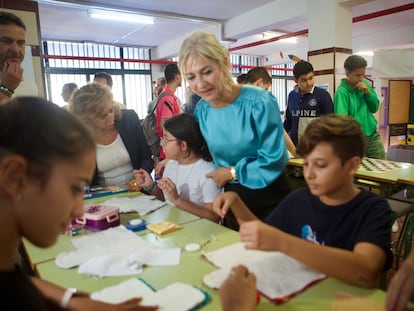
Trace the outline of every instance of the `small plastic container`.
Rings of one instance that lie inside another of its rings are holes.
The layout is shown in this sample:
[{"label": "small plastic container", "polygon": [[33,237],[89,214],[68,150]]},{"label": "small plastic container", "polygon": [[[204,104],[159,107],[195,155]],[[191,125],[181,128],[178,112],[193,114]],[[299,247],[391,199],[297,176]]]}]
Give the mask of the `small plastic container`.
[{"label": "small plastic container", "polygon": [[125,226],[127,229],[135,232],[145,230],[147,224],[145,220],[141,219],[131,219],[133,220],[128,221]]},{"label": "small plastic container", "polygon": [[91,229],[102,230],[120,225],[119,207],[108,206],[96,204],[86,204],[84,207],[84,216],[80,218],[76,218],[75,221],[78,224],[84,225],[86,227]]}]

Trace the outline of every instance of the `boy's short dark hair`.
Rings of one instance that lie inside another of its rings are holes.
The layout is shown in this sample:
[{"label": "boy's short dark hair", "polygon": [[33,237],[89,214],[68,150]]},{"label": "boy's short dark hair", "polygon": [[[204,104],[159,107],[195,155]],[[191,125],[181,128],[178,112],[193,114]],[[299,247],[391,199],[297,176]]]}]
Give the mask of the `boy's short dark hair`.
[{"label": "boy's short dark hair", "polygon": [[294,65],[293,72],[295,79],[299,79],[300,76],[306,74],[308,74],[314,71],[312,64],[306,61],[302,60],[301,60]]},{"label": "boy's short dark hair", "polygon": [[67,87],[69,90],[70,91],[72,92],[78,88],[77,84],[75,83],[69,82],[71,83],[65,83],[63,87]]},{"label": "boy's short dark hair", "polygon": [[244,84],[246,83],[247,75],[246,73],[243,73],[239,75],[239,77],[238,75],[236,79],[238,84]]},{"label": "boy's short dark hair", "polygon": [[113,85],[113,80],[111,75],[109,73],[105,72],[97,72],[96,74],[95,72],[94,79],[99,78],[104,78],[106,80],[107,84],[111,89]]},{"label": "boy's short dark hair", "polygon": [[245,78],[245,83],[253,84],[254,83],[260,79],[262,79],[264,84],[272,84],[272,78],[268,72],[264,67],[257,67],[250,69],[247,73],[247,74]]},{"label": "boy's short dark hair", "polygon": [[22,28],[26,31],[26,27],[24,23],[21,19],[21,18],[12,13],[1,11],[0,14],[0,25],[15,25]]},{"label": "boy's short dark hair", "polygon": [[164,74],[167,84],[173,81],[177,75],[180,75],[180,71],[178,65],[174,63],[170,64],[169,64],[165,67]]},{"label": "boy's short dark hair", "polygon": [[342,164],[343,164],[352,157],[357,156],[361,158],[364,156],[366,144],[365,138],[360,125],[357,121],[347,116],[332,114],[324,115],[312,121],[307,127],[298,144],[296,151],[299,156],[304,157],[310,154],[318,144],[323,142],[331,144],[333,151],[341,160]]},{"label": "boy's short dark hair", "polygon": [[344,67],[347,72],[351,72],[357,69],[363,68],[367,67],[367,61],[362,57],[358,55],[351,55],[346,59],[344,63]]}]

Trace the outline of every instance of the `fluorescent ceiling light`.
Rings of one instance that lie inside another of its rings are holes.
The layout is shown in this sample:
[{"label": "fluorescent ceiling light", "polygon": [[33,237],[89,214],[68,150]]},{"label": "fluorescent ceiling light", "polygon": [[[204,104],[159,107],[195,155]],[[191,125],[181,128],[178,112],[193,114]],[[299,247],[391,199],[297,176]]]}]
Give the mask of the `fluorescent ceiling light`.
[{"label": "fluorescent ceiling light", "polygon": [[94,9],[90,9],[92,10],[88,10],[88,15],[93,18],[103,19],[116,21],[123,22],[137,23],[144,24],[154,24],[154,18],[150,16],[146,16],[132,13],[128,13],[116,11],[104,10]]},{"label": "fluorescent ceiling light", "polygon": [[372,51],[359,51],[354,54],[356,54],[362,56],[373,56],[374,54],[374,52]]},{"label": "fluorescent ceiling light", "polygon": [[291,43],[296,44],[297,42],[297,37],[291,37],[289,38],[285,38],[280,40],[280,42],[289,43]]}]

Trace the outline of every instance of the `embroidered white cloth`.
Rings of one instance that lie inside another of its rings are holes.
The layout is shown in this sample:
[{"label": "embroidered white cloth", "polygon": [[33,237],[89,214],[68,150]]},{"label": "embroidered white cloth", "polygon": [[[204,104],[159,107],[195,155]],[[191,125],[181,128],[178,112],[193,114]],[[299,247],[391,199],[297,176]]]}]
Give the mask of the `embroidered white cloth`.
[{"label": "embroidered white cloth", "polygon": [[159,306],[159,311],[183,311],[192,309],[204,301],[206,298],[205,294],[198,289],[188,284],[177,282],[171,284],[164,288],[157,291],[154,291],[141,280],[135,278],[124,281],[117,285],[108,287],[100,291],[91,294],[92,299],[109,303],[119,303],[138,296],[143,298],[141,304],[148,306]]},{"label": "embroidered white cloth", "polygon": [[141,216],[143,216],[162,207],[167,204],[166,203],[157,199],[153,196],[144,195],[140,195],[132,198],[128,197],[118,197],[112,198],[99,204],[104,205],[119,207],[120,213],[137,212]]},{"label": "embroidered white cloth", "polygon": [[325,275],[284,254],[280,252],[276,252],[253,250],[246,250],[242,242],[239,242],[214,251],[202,253],[206,258],[220,269],[204,276],[203,281],[206,285],[212,288],[219,288],[230,272],[231,268],[239,264],[244,264],[250,271],[256,275],[257,281],[257,289],[269,299],[274,300],[289,296],[300,291],[313,282],[322,279]]},{"label": "embroidered white cloth", "polygon": [[141,273],[143,265],[177,265],[180,261],[180,248],[176,248],[162,249],[143,239],[123,226],[119,226],[77,238],[72,239],[73,245],[78,249],[71,252],[60,253],[55,260],[56,265],[60,268],[67,269],[79,266],[78,272],[102,277],[108,276],[131,275]]}]

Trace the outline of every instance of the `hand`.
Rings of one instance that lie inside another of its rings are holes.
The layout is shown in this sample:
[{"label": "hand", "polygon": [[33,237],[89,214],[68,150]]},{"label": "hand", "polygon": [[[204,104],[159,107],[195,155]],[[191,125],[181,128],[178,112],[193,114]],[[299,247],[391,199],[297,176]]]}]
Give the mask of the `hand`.
[{"label": "hand", "polygon": [[134,170],[133,172],[135,179],[135,180],[139,187],[144,188],[149,188],[153,185],[153,181],[152,178],[148,172],[143,169],[138,169],[140,170]]},{"label": "hand", "polygon": [[213,211],[221,217],[224,218],[231,206],[233,205],[242,203],[240,198],[237,193],[229,191],[216,196],[213,201]]},{"label": "hand", "polygon": [[277,250],[278,241],[274,239],[283,233],[280,230],[276,228],[266,224],[259,220],[255,220],[241,223],[239,231],[240,241],[244,243],[246,249],[272,250],[273,251]]},{"label": "hand", "polygon": [[256,278],[254,274],[250,273],[246,267],[242,265],[233,267],[230,274],[221,286],[219,290],[219,294],[223,311],[252,311],[255,309],[257,297],[256,284]]},{"label": "hand", "polygon": [[408,302],[414,298],[414,251],[412,250],[409,256],[405,259],[403,263],[397,272],[393,277],[387,290],[386,311],[402,311],[406,310]]},{"label": "hand", "polygon": [[18,87],[21,82],[23,78],[23,70],[20,65],[19,63],[13,62],[5,62],[2,70],[0,80],[2,85],[6,86],[7,87],[13,91]]},{"label": "hand", "polygon": [[175,205],[177,204],[177,202],[180,198],[175,183],[169,178],[163,178],[159,180],[157,184],[158,186],[164,193],[167,196],[169,201]]},{"label": "hand", "polygon": [[143,298],[134,298],[118,304],[111,304],[93,300],[88,297],[73,297],[70,301],[68,307],[68,311],[82,311],[86,310],[91,311],[153,311],[158,310],[158,306],[145,306],[139,305],[142,299]]},{"label": "hand", "polygon": [[222,187],[230,181],[231,181],[232,177],[230,172],[230,168],[228,167],[221,167],[211,172],[206,175],[207,178],[212,178],[218,187]]},{"label": "hand", "polygon": [[357,89],[365,94],[368,94],[369,92],[369,90],[367,86],[364,82],[361,81],[357,83],[356,86]]}]

